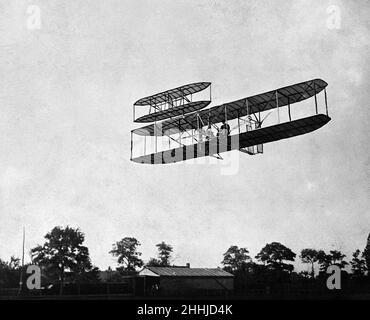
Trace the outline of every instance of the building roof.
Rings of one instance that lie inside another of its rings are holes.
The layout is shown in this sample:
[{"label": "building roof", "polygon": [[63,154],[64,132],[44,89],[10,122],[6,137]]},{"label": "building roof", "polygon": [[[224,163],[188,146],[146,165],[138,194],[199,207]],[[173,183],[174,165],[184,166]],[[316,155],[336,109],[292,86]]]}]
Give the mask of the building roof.
[{"label": "building roof", "polygon": [[[151,267],[147,266],[138,274],[143,275],[151,275],[152,272],[154,277],[156,274],[157,276],[170,277],[209,277],[213,278],[218,277],[233,277],[233,275],[219,268],[199,268],[177,267]],[[147,272],[147,270],[150,271],[151,272]]]}]

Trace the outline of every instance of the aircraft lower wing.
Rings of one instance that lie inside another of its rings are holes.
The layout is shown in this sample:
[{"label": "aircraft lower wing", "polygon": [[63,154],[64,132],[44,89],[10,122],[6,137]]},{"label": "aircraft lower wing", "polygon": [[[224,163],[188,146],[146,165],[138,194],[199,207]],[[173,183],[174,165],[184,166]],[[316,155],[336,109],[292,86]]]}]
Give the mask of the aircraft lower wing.
[{"label": "aircraft lower wing", "polygon": [[[331,118],[323,114],[320,114],[271,126],[266,127],[227,137],[227,143],[217,143],[216,148],[210,148],[209,142],[202,142],[192,145],[184,146],[131,159],[135,162],[147,164],[168,164],[200,157],[213,155],[228,151],[260,145],[305,134],[317,130],[329,122]],[[231,140],[239,138],[239,144],[234,145]]]}]

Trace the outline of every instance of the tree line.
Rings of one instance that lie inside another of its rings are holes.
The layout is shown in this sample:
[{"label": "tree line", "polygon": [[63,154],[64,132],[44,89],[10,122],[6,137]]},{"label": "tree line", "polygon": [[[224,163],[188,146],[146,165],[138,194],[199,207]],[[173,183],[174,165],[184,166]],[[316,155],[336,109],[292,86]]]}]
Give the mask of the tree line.
[{"label": "tree line", "polygon": [[[332,250],[328,252],[319,249],[309,248],[302,249],[298,256],[289,248],[278,242],[267,243],[252,260],[247,247],[230,246],[224,254],[221,262],[222,268],[235,276],[235,288],[241,292],[247,288],[255,288],[297,280],[313,280],[325,277],[327,268],[331,265],[337,265],[341,270],[350,269],[348,277],[355,281],[370,277],[370,233],[363,252],[358,249],[354,251],[350,262],[346,261],[346,257],[340,250]],[[78,228],[56,226],[44,236],[45,240],[44,245],[38,245],[30,250],[31,263],[39,266],[42,271],[43,283],[60,283],[60,294],[63,294],[63,287],[67,277],[68,282],[79,283],[100,282],[99,269],[92,264],[88,248],[83,245],[86,235]],[[157,257],[152,257],[145,263],[142,258],[142,254],[139,250],[140,243],[135,237],[125,237],[113,244],[109,253],[117,259],[118,266],[116,270],[118,274],[114,281],[119,281],[119,275],[133,275],[144,266],[159,266],[166,267],[171,266],[173,247],[163,241],[156,245],[157,251]],[[21,270],[20,259],[11,256],[9,263],[0,259],[0,287],[17,287],[19,282],[19,274]],[[303,263],[309,266],[309,271],[294,272],[293,263],[297,258]]]},{"label": "tree line", "polygon": [[[362,252],[358,249],[352,254],[352,258],[349,262],[345,260],[346,255],[338,250],[331,250],[328,252],[311,248],[302,249],[298,256],[293,251],[282,244],[277,242],[273,242],[265,245],[255,257],[255,261],[250,257],[248,249],[235,246],[231,246],[225,253],[222,263],[225,270],[235,275],[235,290],[242,292],[255,289],[276,288],[280,289],[285,287],[299,289],[317,289],[322,292],[326,289],[326,281],[329,275],[327,273],[329,266],[338,266],[341,272],[341,277],[346,286],[355,289],[361,286],[369,290],[370,278],[370,234],[365,248]],[[294,272],[294,267],[292,263],[298,258],[304,264],[308,266],[309,271]]]}]

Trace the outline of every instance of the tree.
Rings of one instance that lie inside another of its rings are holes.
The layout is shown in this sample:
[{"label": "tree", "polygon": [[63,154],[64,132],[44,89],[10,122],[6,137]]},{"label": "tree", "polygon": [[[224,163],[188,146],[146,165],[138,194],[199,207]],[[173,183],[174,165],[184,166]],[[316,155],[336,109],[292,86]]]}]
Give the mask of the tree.
[{"label": "tree", "polygon": [[326,274],[327,269],[331,264],[331,256],[325,253],[325,251],[321,250],[319,250],[317,254],[318,260],[319,266],[320,264],[320,273],[324,273]]},{"label": "tree", "polygon": [[294,268],[294,265],[284,263],[284,261],[294,261],[296,256],[296,255],[293,251],[282,244],[277,242],[273,242],[267,245],[257,254],[256,259],[257,259],[265,264],[270,268],[277,271],[285,271],[292,272]]},{"label": "tree", "polygon": [[314,269],[314,265],[317,261],[318,263],[319,255],[318,257],[319,251],[312,249],[307,248],[302,250],[300,256],[302,262],[305,263],[310,263],[311,265],[311,277],[314,278],[315,274]]},{"label": "tree", "polygon": [[4,261],[0,259],[0,266],[1,270],[18,270],[20,267],[20,259],[13,256],[11,256],[9,261],[10,262]]},{"label": "tree", "polygon": [[351,261],[350,261],[352,272],[354,277],[361,277],[365,275],[366,269],[366,263],[363,253],[361,256],[361,252],[358,248],[353,254],[353,257]]},{"label": "tree", "polygon": [[162,242],[156,245],[156,246],[158,249],[158,258],[160,262],[161,266],[167,267],[165,266],[170,266],[170,263],[171,255],[173,251],[173,247],[170,245],[162,241]]},{"label": "tree", "polygon": [[369,277],[370,275],[370,233],[367,239],[367,243],[363,253],[363,256],[365,260],[368,272]]},{"label": "tree", "polygon": [[20,269],[20,259],[16,258],[12,255],[9,262],[0,259],[0,288],[15,288],[19,285]]},{"label": "tree", "polygon": [[249,252],[246,248],[237,248],[239,247],[234,245],[229,248],[223,255],[224,257],[222,262],[220,262],[224,265],[224,269],[230,272],[235,274],[238,271],[242,270],[246,265],[252,261],[251,257],[249,255],[248,256]]},{"label": "tree", "polygon": [[143,261],[140,259],[141,253],[137,251],[138,246],[140,246],[140,242],[136,239],[132,237],[126,237],[112,245],[113,249],[109,253],[118,258],[117,261],[119,265],[123,265],[120,269],[127,273],[131,272],[135,272],[137,267],[139,268],[143,266]]},{"label": "tree", "polygon": [[160,267],[161,265],[161,261],[158,259],[154,258],[150,258],[146,265],[146,266],[153,267]]},{"label": "tree", "polygon": [[339,266],[341,269],[348,265],[348,262],[344,261],[344,258],[347,256],[343,254],[339,251],[337,250],[331,250],[330,253],[332,264],[335,265]]},{"label": "tree", "polygon": [[13,256],[10,257],[10,262],[8,264],[9,269],[14,270],[18,270],[20,267],[20,259]]},{"label": "tree", "polygon": [[320,265],[320,272],[322,273],[326,273],[327,269],[330,265],[336,265],[342,269],[348,264],[344,259],[346,256],[344,254],[337,250],[331,250],[329,254],[327,254],[322,250],[321,249],[318,253],[318,261]]},{"label": "tree", "polygon": [[170,266],[171,255],[173,251],[173,247],[170,245],[162,241],[162,242],[156,245],[156,246],[158,250],[158,258],[150,258],[149,262],[145,265],[150,266],[159,266],[166,267]]},{"label": "tree", "polygon": [[234,277],[235,283],[235,290],[243,293],[246,288],[249,278],[251,272],[253,267],[253,263],[248,251],[247,248],[240,248],[234,245],[235,246],[230,246],[228,250],[223,254],[223,259],[221,263],[224,267],[223,268],[224,270],[233,274],[235,278]]},{"label": "tree", "polygon": [[81,280],[81,275],[91,272],[96,275],[97,270],[92,265],[90,260],[88,248],[82,245],[85,239],[84,235],[78,228],[76,229],[68,226],[64,228],[59,226],[53,228],[50,232],[45,235],[46,241],[43,246],[39,245],[31,250],[32,260],[46,271],[51,278],[58,278],[60,285],[60,293],[62,296],[66,270],[70,271],[77,281]]},{"label": "tree", "polygon": [[73,268],[72,269],[74,273],[74,276],[79,286],[79,291],[80,289],[80,283],[83,282],[98,282],[100,281],[99,274],[99,270],[98,268],[93,266],[89,257],[88,247],[81,247],[81,249],[77,254],[75,259],[81,263],[78,264]]},{"label": "tree", "polygon": [[312,279],[312,271],[311,274],[307,271],[301,271],[298,275],[302,277],[304,279],[309,279],[311,277]]}]

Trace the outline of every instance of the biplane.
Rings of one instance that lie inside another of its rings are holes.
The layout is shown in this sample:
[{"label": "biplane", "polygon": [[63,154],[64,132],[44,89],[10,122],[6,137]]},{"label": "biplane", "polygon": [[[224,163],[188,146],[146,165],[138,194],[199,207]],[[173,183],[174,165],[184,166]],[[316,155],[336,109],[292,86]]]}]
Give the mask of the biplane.
[{"label": "biplane", "polygon": [[[205,82],[193,83],[143,98],[135,102],[133,106],[133,121],[147,124],[131,131],[131,161],[147,164],[168,164],[203,157],[210,156],[222,160],[222,153],[235,150],[251,155],[263,154],[263,145],[268,143],[309,133],[318,129],[328,123],[331,119],[328,114],[328,105],[326,88],[328,84],[323,80],[317,79],[307,81],[284,87],[213,107],[207,108],[211,103],[211,82]],[[301,103],[314,97],[314,109],[307,115],[294,119],[292,115],[292,105]],[[319,112],[318,95],[324,92],[324,102],[325,108],[323,112]],[[277,116],[273,123],[263,126],[265,120],[274,112]],[[144,114],[136,118],[137,108]]]}]

